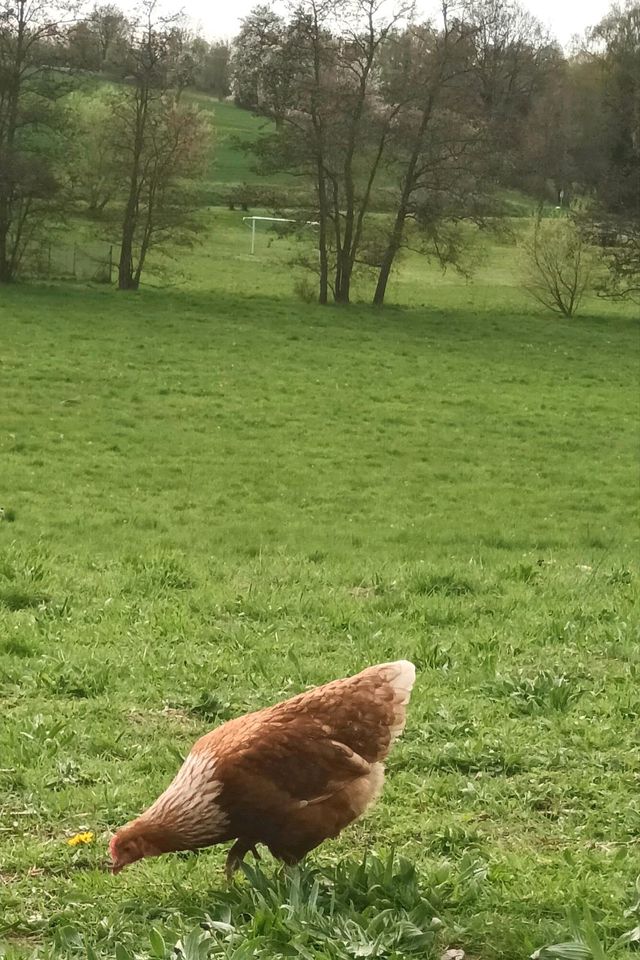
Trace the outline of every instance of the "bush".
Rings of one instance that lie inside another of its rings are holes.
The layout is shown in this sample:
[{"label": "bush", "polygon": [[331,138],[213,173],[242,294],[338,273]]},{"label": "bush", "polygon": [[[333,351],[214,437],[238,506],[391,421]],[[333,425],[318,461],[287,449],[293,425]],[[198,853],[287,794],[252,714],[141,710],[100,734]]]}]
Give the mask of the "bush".
[{"label": "bush", "polygon": [[314,204],[308,189],[303,187],[277,187],[269,185],[243,183],[234,185],[218,194],[211,194],[208,199],[214,205],[223,204],[232,210],[239,209],[243,211],[249,211],[253,209],[281,211],[286,210],[298,210]]},{"label": "bush", "polygon": [[524,242],[525,266],[526,275],[524,287],[531,296],[547,308],[568,318],[575,315],[591,282],[594,260],[592,252],[584,240],[580,231],[572,219],[543,219],[539,212],[531,236]]},{"label": "bush", "polygon": [[295,281],[294,286],[294,292],[297,298],[305,303],[310,304],[316,302],[318,298],[318,291],[316,285],[307,277],[302,277]]}]

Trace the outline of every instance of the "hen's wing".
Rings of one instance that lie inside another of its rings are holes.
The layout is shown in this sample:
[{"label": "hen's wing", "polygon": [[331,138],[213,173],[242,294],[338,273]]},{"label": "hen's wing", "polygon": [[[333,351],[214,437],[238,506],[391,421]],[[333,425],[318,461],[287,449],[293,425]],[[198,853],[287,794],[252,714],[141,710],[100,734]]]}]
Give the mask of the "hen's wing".
[{"label": "hen's wing", "polygon": [[354,677],[332,682],[270,708],[229,722],[201,739],[194,747],[194,753],[215,758],[216,775],[224,785],[225,803],[247,803],[258,798],[267,803],[301,808],[320,802],[371,771],[372,764],[383,759],[404,725],[406,707],[415,676],[415,669],[407,660],[370,668]]},{"label": "hen's wing", "polygon": [[[217,737],[215,743],[199,744],[193,750],[210,750],[216,759],[216,775],[224,785],[226,797],[235,793],[234,799],[246,798],[253,794],[259,798],[277,792],[279,804],[303,806],[327,797],[355,779],[370,772],[370,763],[346,745],[333,739],[316,724],[301,717],[297,722],[283,722],[279,717],[263,721],[255,730],[249,732],[246,724],[238,723],[239,730],[234,731],[235,721],[225,725],[224,736]],[[236,732],[251,736],[249,740],[240,745],[234,736]]]},{"label": "hen's wing", "polygon": [[406,709],[415,679],[415,668],[409,661],[403,660],[371,667],[352,677],[332,682],[271,708],[274,715],[292,718],[290,722],[298,722],[298,718],[309,717],[338,742],[343,743],[370,763],[385,759],[391,745],[404,728],[406,717]]}]

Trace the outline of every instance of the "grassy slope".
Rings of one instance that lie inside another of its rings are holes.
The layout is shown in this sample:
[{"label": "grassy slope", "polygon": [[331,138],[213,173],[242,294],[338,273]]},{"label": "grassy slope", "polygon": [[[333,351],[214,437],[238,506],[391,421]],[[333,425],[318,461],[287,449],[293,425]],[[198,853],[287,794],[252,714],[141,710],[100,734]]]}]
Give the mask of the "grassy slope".
[{"label": "grassy slope", "polygon": [[[215,100],[204,94],[190,94],[191,99],[210,115],[215,129],[215,146],[206,176],[206,182],[211,187],[224,190],[235,184],[254,184],[282,186],[287,184],[299,188],[301,184],[300,178],[285,174],[271,173],[265,176],[257,172],[252,154],[242,149],[241,144],[249,142],[272,128],[272,123],[265,118],[256,117],[249,111],[237,108],[233,103]],[[502,201],[507,214],[517,217],[530,216],[536,212],[536,202],[516,190],[503,190]]]},{"label": "grassy slope", "polygon": [[[431,305],[378,313],[356,307],[348,312],[296,305],[285,297],[290,281],[281,246],[263,247],[250,266],[239,226],[222,217],[209,253],[196,260],[191,292],[153,292],[126,298],[109,291],[17,289],[4,293],[0,450],[4,506],[16,509],[16,521],[0,523],[0,935],[18,954],[57,941],[57,954],[83,952],[72,932],[77,929],[107,957],[118,941],[144,953],[152,924],[171,942],[205,915],[229,918],[266,958],[279,955],[281,897],[296,900],[290,888],[271,890],[261,907],[245,886],[226,898],[219,870],[224,851],[145,864],[115,879],[102,872],[106,836],[159,792],[194,738],[212,723],[384,658],[412,656],[421,671],[406,736],[393,755],[384,800],[368,819],[311,858],[327,879],[336,860],[356,861],[367,846],[384,853],[393,844],[417,866],[420,882],[446,926],[441,941],[461,943],[473,957],[514,959],[566,934],[565,907],[591,903],[600,933],[609,939],[628,928],[637,858],[638,633],[632,610],[638,582],[634,468],[635,332],[624,311],[591,312],[573,324],[541,317],[500,281],[499,253],[473,288],[408,267],[395,292]],[[359,901],[352,882],[337,879],[339,916],[382,912],[387,896],[368,874]],[[98,843],[73,853],[64,838],[85,827],[97,832]],[[331,949],[325,933],[312,936],[312,957]],[[268,285],[282,296],[270,300],[249,294]],[[288,930],[300,928],[304,907],[292,909]],[[204,290],[215,265],[217,294]],[[389,897],[405,897],[398,878]]]},{"label": "grassy slope", "polygon": [[205,95],[193,94],[192,97],[202,109],[211,114],[215,130],[215,150],[212,157],[207,179],[213,184],[226,186],[239,183],[284,183],[290,179],[285,175],[273,174],[266,178],[260,176],[255,172],[252,154],[241,149],[239,145],[243,142],[250,141],[258,136],[270,126],[269,121],[255,116],[248,111],[239,109],[230,103],[217,101]]}]

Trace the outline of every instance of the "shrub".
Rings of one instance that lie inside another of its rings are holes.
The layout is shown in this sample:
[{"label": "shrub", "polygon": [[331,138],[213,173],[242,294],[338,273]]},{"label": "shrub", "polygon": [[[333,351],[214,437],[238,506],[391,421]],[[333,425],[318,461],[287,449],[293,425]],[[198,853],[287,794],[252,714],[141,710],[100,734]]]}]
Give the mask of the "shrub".
[{"label": "shrub", "polygon": [[296,280],[294,284],[294,292],[297,298],[306,303],[310,304],[317,301],[318,297],[318,294],[316,286],[308,277],[303,277]]},{"label": "shrub", "polygon": [[573,220],[568,218],[556,219],[543,219],[538,213],[532,233],[524,244],[526,278],[524,286],[530,295],[547,308],[568,318],[575,315],[590,284],[593,267],[593,255]]}]

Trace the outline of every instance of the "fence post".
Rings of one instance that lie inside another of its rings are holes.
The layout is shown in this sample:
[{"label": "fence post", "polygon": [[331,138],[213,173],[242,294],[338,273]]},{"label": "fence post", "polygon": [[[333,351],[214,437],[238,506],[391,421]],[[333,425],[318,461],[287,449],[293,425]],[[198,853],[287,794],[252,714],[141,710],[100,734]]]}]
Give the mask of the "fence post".
[{"label": "fence post", "polygon": [[50,278],[51,276],[51,240],[49,240],[48,245],[48,258],[47,273],[47,277]]},{"label": "fence post", "polygon": [[108,263],[109,267],[109,285],[112,281],[113,257],[113,245],[110,245],[109,250],[109,259]]},{"label": "fence post", "polygon": [[76,278],[76,253],[77,247],[75,243],[74,242],[73,249],[72,274],[75,280]]}]

